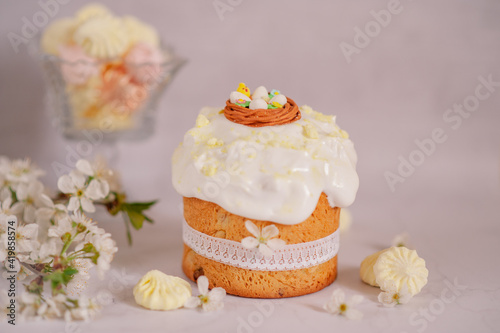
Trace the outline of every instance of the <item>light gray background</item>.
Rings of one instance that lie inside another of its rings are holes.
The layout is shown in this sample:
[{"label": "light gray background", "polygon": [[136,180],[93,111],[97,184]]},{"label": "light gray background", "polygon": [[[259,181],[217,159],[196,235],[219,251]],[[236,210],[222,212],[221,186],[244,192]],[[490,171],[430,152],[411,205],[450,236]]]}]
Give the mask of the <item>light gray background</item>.
[{"label": "light gray background", "polygon": [[[410,314],[437,302],[448,281],[456,279],[469,288],[430,321],[423,331],[500,331],[499,213],[500,89],[494,92],[455,130],[442,119],[445,111],[474,93],[479,77],[492,75],[494,81],[500,81],[500,2],[493,0],[462,1],[440,0],[401,1],[402,11],[348,63],[339,46],[343,41],[353,45],[354,27],[363,28],[373,18],[370,12],[387,8],[389,1],[241,1],[220,20],[212,1],[127,1],[102,1],[118,15],[133,14],[156,27],[164,40],[189,60],[162,98],[159,109],[156,133],[148,141],[120,143],[117,165],[124,177],[126,187],[132,199],[161,199],[151,214],[157,223],[135,234],[135,247],[127,249],[122,225],[103,214],[100,222],[112,232],[120,247],[114,269],[124,269],[135,279],[153,267],[183,277],[179,267],[181,254],[179,197],[172,188],[170,178],[170,157],[186,130],[193,126],[196,114],[203,105],[220,106],[241,80],[252,89],[259,85],[279,89],[300,104],[307,104],[324,113],[337,115],[338,124],[349,132],[359,155],[360,187],[356,203],[351,207],[354,218],[353,229],[342,239],[338,286],[367,297],[362,307],[366,318],[358,324],[328,316],[319,309],[329,296],[333,286],[313,295],[278,303],[276,311],[253,330],[263,332],[278,328],[292,331],[315,330],[338,327],[345,331],[356,329],[417,332],[421,326],[409,323]],[[0,1],[0,154],[18,158],[29,156],[48,172],[44,181],[55,186],[56,176],[50,167],[54,161],[65,163],[68,148],[76,145],[60,138],[43,103],[44,86],[38,63],[23,45],[16,54],[6,37],[9,32],[20,33],[24,17],[30,18],[41,9],[37,1]],[[420,255],[426,259],[430,272],[430,285],[409,305],[391,311],[376,305],[377,292],[358,281],[357,270],[363,257],[389,245],[394,234],[407,230]],[[225,312],[205,317],[192,312],[156,313],[138,309],[131,300],[130,288],[136,281],[114,295],[114,303],[106,307],[98,321],[80,327],[84,331],[114,329],[134,331],[142,327],[156,329],[170,327],[174,330],[220,329],[228,332],[238,330],[238,318],[245,318],[256,309],[250,300],[230,297]],[[415,141],[430,137],[434,128],[442,128],[447,137],[413,174],[391,191],[384,177],[385,171],[397,172],[399,155],[407,158],[417,148]],[[74,0],[59,8],[56,18],[71,15],[87,1]],[[64,329],[62,324],[43,323],[36,330]]]}]

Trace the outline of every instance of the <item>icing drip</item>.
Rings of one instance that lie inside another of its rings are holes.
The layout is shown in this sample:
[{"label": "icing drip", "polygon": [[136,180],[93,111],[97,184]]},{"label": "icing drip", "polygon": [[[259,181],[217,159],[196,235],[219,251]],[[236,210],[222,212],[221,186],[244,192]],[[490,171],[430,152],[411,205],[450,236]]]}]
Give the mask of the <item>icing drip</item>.
[{"label": "icing drip", "polygon": [[347,207],[354,201],[359,182],[355,168],[357,159],[352,141],[348,139],[347,133],[338,127],[333,116],[324,115],[303,105],[300,109],[302,115],[301,119],[284,125],[255,128],[231,122],[224,115],[220,108],[203,108],[198,117],[195,127],[187,132],[182,143],[173,155],[172,177],[173,185],[178,193],[186,197],[194,197],[215,203],[234,214],[257,220],[261,220],[290,225],[301,223],[310,216],[316,207],[321,193],[326,193],[330,206]]}]

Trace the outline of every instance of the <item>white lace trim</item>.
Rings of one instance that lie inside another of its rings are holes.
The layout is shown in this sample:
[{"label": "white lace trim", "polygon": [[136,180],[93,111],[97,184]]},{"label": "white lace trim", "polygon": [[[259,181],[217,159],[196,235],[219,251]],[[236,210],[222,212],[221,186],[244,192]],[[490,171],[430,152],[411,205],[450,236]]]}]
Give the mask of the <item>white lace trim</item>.
[{"label": "white lace trim", "polygon": [[198,254],[206,258],[225,264],[245,269],[261,271],[280,271],[302,269],[318,265],[329,260],[337,255],[339,247],[339,230],[326,237],[317,240],[304,243],[285,245],[282,249],[276,250],[272,257],[265,257],[256,249],[245,249],[240,242],[210,236],[196,230],[189,226],[186,221],[183,221],[183,242]]}]

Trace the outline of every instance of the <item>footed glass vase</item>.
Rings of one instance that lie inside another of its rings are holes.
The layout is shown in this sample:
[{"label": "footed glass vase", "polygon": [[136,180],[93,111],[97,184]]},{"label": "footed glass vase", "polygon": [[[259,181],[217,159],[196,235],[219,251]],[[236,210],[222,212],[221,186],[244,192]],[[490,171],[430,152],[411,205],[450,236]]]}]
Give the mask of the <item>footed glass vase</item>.
[{"label": "footed glass vase", "polygon": [[121,59],[115,59],[103,61],[92,61],[80,60],[73,62],[66,61],[58,56],[43,54],[41,59],[47,86],[46,105],[52,113],[64,137],[75,140],[86,139],[92,133],[98,132],[105,142],[115,142],[119,140],[137,140],[149,138],[154,131],[157,105],[160,97],[172,81],[179,69],[185,64],[186,60],[174,54],[171,49],[162,50],[165,61],[158,63],[140,63],[132,65],[124,63]]}]

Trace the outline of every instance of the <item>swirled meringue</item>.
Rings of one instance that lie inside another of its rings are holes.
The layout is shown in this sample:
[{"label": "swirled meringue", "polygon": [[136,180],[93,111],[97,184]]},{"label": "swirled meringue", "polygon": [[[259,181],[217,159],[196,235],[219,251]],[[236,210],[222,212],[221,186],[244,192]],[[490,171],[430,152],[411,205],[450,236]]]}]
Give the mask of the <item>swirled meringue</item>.
[{"label": "swirled meringue", "polygon": [[417,295],[427,283],[428,271],[425,265],[425,260],[419,257],[415,250],[410,250],[404,247],[392,247],[381,253],[373,266],[373,270],[376,280],[377,286],[384,286],[388,282],[394,282],[395,285],[398,291],[402,289],[404,285],[408,288],[408,292],[412,295]]},{"label": "swirled meringue", "polygon": [[98,3],[91,3],[81,8],[75,15],[76,19],[79,24],[83,23],[88,20],[97,17],[107,16],[111,16],[112,15],[110,11],[103,5]]},{"label": "swirled meringue", "polygon": [[186,281],[177,277],[167,275],[157,270],[152,270],[142,277],[133,290],[135,300],[139,305],[152,310],[171,310],[179,308],[184,305],[187,299],[191,296],[192,292],[190,284]]},{"label": "swirled meringue", "polygon": [[142,22],[131,16],[126,16],[122,18],[122,22],[125,28],[131,44],[134,44],[140,42],[148,43],[152,46],[157,47],[159,46],[159,37],[156,31],[153,27],[148,24]]},{"label": "swirled meringue", "polygon": [[77,28],[74,35],[75,42],[83,48],[88,55],[98,58],[113,58],[119,56],[124,53],[129,46],[130,42],[127,32],[120,20],[109,16],[101,16],[89,19]]}]

